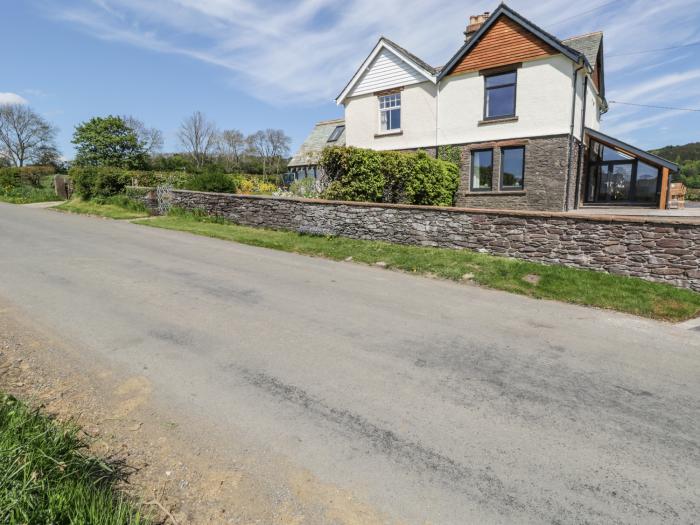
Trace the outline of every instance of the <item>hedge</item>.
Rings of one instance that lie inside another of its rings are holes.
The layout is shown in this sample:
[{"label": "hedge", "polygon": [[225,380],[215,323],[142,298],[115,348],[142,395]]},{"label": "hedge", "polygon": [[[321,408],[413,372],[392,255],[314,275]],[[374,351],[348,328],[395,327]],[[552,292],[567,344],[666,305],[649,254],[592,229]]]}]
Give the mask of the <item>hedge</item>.
[{"label": "hedge", "polygon": [[323,193],[324,199],[343,200],[449,206],[453,204],[459,181],[459,168],[455,163],[433,158],[423,151],[412,153],[389,151],[378,151],[353,147],[333,146],[325,149],[322,154],[320,164],[329,183]]},{"label": "hedge", "polygon": [[5,189],[16,188],[23,186],[28,186],[41,187],[41,178],[48,175],[52,175],[56,173],[56,169],[51,166],[44,166],[38,165],[36,166],[12,167],[0,168],[0,187]]}]

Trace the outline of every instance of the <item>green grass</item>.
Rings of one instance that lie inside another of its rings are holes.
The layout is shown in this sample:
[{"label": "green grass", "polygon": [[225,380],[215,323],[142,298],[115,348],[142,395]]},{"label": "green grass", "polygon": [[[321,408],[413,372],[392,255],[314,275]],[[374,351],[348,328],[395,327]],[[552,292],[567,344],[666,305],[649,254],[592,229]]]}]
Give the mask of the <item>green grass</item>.
[{"label": "green grass", "polygon": [[30,409],[12,397],[0,393],[0,524],[99,525],[145,525],[151,523],[149,517],[143,515],[133,501],[118,491],[115,486],[122,476],[119,469],[85,453],[85,445],[77,436],[76,426],[57,423]]},{"label": "green grass", "polygon": [[16,204],[26,204],[38,202],[48,202],[61,200],[54,191],[53,180],[53,175],[42,177],[40,186],[23,185],[18,187],[6,188],[0,188],[0,201]]},{"label": "green grass", "polygon": [[99,216],[114,219],[134,219],[148,217],[148,213],[145,207],[125,196],[119,196],[89,200],[73,199],[54,208],[61,211]]},{"label": "green grass", "polygon": [[352,257],[352,261],[369,264],[384,262],[388,268],[460,281],[469,273],[472,281],[484,286],[541,299],[548,299],[615,310],[656,319],[678,321],[694,317],[700,312],[700,294],[695,292],[657,283],[599,272],[547,265],[501,257],[492,256],[469,251],[400,245],[383,242],[357,240],[340,237],[321,237],[290,232],[238,226],[223,221],[180,212],[136,223],[149,226],[182,231],[262,247],[337,260],[343,260]]}]

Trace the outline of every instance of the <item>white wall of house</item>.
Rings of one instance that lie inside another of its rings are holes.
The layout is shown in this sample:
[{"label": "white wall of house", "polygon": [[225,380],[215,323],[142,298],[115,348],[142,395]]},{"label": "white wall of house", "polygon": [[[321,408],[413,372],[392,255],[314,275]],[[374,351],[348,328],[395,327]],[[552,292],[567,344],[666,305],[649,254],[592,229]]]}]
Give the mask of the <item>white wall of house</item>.
[{"label": "white wall of house", "polygon": [[[563,55],[555,55],[523,63],[517,73],[516,111],[517,121],[484,123],[484,77],[475,72],[445,77],[437,87],[388,51],[383,50],[345,100],[346,140],[348,145],[379,150],[409,149],[447,144],[471,143],[553,135],[568,134],[571,129],[574,72],[578,66]],[[401,105],[401,133],[380,133],[379,99],[374,92],[403,86]],[[595,87],[589,78],[585,125],[594,129],[600,129],[599,98]],[[585,75],[582,69],[578,75],[574,130],[574,135],[580,139]]]},{"label": "white wall of house", "polygon": [[346,145],[381,150],[408,149],[435,145],[436,99],[436,85],[429,81],[418,84],[407,85],[401,92],[401,134],[393,133],[381,134],[380,128],[379,98],[372,93],[359,96],[353,96],[346,99],[345,108],[346,134]]},{"label": "white wall of house", "polygon": [[439,100],[439,122],[438,139],[440,144],[464,143],[561,134],[569,134],[571,122],[571,106],[573,95],[572,62],[561,54],[524,63],[517,73],[516,114],[518,120],[514,122],[482,123],[484,116],[484,77],[475,72],[445,78],[441,81]]}]

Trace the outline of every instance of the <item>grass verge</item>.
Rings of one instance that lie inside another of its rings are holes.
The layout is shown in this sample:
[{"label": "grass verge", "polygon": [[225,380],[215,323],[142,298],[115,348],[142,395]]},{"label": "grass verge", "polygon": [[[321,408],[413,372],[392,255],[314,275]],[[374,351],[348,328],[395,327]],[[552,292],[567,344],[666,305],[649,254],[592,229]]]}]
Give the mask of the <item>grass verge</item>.
[{"label": "grass verge", "polygon": [[30,409],[12,397],[0,393],[0,523],[17,524],[82,524],[105,525],[145,525],[151,523],[149,517],[142,514],[134,503],[116,489],[115,485],[120,479],[120,470],[84,453],[85,445],[77,436],[77,428],[70,425],[61,425]]},{"label": "grass verge", "polygon": [[604,273],[536,263],[460,250],[399,245],[385,242],[356,240],[340,237],[320,237],[291,232],[238,226],[221,220],[177,212],[167,216],[136,222],[148,226],[182,231],[262,247],[343,261],[351,256],[353,261],[369,264],[384,263],[390,268],[458,281],[469,275],[469,279],[483,286],[537,298],[555,300],[582,305],[599,307],[656,319],[679,321],[695,317],[700,311],[700,294],[668,285]]},{"label": "grass verge", "polygon": [[135,219],[148,217],[149,215],[145,207],[125,196],[119,196],[106,198],[86,200],[78,199],[73,199],[54,208],[61,211],[99,216],[114,219]]}]

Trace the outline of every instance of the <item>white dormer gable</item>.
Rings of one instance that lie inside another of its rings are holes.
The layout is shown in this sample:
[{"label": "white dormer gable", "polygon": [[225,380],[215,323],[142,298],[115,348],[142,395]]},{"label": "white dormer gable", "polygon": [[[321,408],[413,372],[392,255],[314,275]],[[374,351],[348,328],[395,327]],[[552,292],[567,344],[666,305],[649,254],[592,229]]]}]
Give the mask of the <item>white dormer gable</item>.
[{"label": "white dormer gable", "polygon": [[436,78],[432,71],[427,70],[399,48],[393,46],[384,39],[380,39],[377,45],[336,100],[339,105],[349,96],[355,96],[429,81],[435,84]]}]

